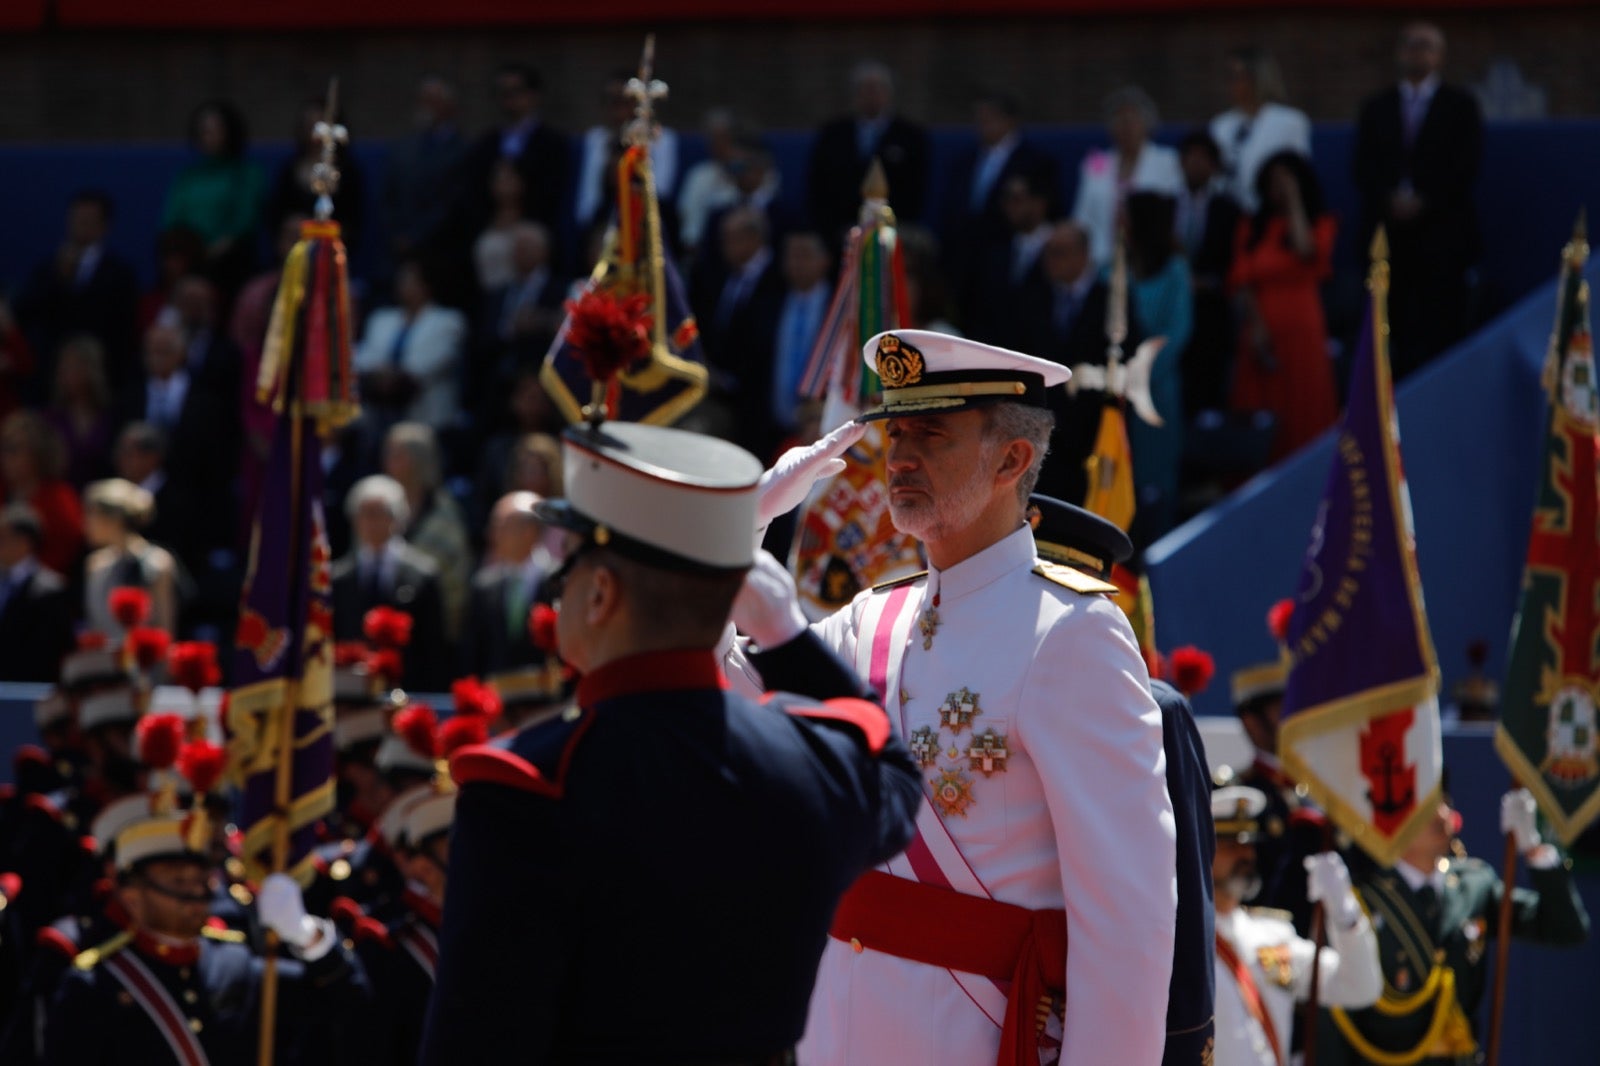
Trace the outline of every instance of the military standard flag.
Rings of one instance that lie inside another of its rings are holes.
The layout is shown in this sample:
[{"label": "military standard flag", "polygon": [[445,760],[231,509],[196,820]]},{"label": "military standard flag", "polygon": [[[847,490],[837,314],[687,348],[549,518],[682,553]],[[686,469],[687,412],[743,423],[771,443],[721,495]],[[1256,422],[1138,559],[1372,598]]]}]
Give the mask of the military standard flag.
[{"label": "military standard flag", "polygon": [[1332,819],[1382,865],[1391,864],[1437,804],[1442,766],[1437,664],[1426,621],[1416,562],[1409,494],[1403,475],[1388,356],[1386,302],[1388,283],[1387,251],[1379,231],[1368,281],[1370,302],[1353,362],[1348,406],[1338,432],[1334,458],[1302,568],[1287,636],[1290,665],[1280,727],[1280,756],[1290,774],[1307,788]]},{"label": "military standard flag", "polygon": [[[890,516],[886,472],[887,445],[883,422],[874,422],[847,454],[849,466],[819,487],[801,509],[790,562],[804,610],[817,620],[845,605],[863,588],[922,569],[920,550],[915,539],[895,530]],[[881,167],[875,164],[867,178],[860,224],[849,234],[840,280],[800,384],[801,395],[824,401],[822,430],[829,431],[858,415],[869,399],[882,389],[875,373],[863,366],[861,348],[875,334],[905,325],[905,291],[902,255]]]},{"label": "military standard flag", "polygon": [[1523,579],[1520,607],[1513,625],[1496,747],[1516,779],[1533,794],[1562,844],[1570,844],[1600,813],[1600,735],[1597,731],[1596,706],[1600,701],[1600,482],[1597,473],[1600,415],[1584,268],[1589,249],[1581,224],[1564,252],[1556,319],[1545,367],[1544,383],[1549,402],[1545,425],[1545,445]]}]

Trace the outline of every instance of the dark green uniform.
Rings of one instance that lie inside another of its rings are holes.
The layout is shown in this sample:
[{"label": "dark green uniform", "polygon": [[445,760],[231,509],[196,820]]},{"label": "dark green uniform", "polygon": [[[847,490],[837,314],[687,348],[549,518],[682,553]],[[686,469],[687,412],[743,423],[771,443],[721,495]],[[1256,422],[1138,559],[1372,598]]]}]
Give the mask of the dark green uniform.
[{"label": "dark green uniform", "polygon": [[[1415,892],[1395,869],[1377,869],[1359,878],[1357,888],[1377,935],[1385,982],[1383,997],[1375,1007],[1345,1012],[1325,1011],[1318,1025],[1319,1065],[1338,1066],[1386,1062],[1396,1066],[1437,1066],[1476,1062],[1472,1018],[1492,979],[1492,941],[1503,891],[1501,881],[1491,866],[1476,858],[1449,860],[1442,894],[1427,887]],[[1534,890],[1514,888],[1513,936],[1552,946],[1577,945],[1588,936],[1588,917],[1570,879],[1566,861],[1544,870],[1529,868]],[[1439,998],[1453,987],[1455,1004]],[[1364,1040],[1370,1049],[1365,1055],[1359,1048]]]}]

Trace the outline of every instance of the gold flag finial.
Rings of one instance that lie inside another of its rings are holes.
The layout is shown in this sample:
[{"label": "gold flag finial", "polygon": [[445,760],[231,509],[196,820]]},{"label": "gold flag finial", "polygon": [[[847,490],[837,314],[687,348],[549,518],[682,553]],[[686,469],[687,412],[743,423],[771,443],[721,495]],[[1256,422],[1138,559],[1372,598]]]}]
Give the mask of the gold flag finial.
[{"label": "gold flag finial", "polygon": [[1114,244],[1113,257],[1110,273],[1105,329],[1108,340],[1107,367],[1115,367],[1120,363],[1123,353],[1122,347],[1127,338],[1128,330],[1128,288],[1126,246],[1123,236],[1119,233]]},{"label": "gold flag finial", "polygon": [[1375,231],[1369,247],[1370,264],[1367,281],[1369,291],[1387,293],[1390,273],[1389,256],[1389,246],[1385,228],[1381,224]]},{"label": "gold flag finial", "polygon": [[881,161],[878,157],[874,156],[861,186],[861,194],[864,201],[887,201],[889,197],[889,187],[886,173]]},{"label": "gold flag finial", "polygon": [[655,112],[656,101],[667,98],[668,85],[654,76],[655,36],[651,33],[646,36],[641,57],[638,75],[627,82],[625,93],[635,104],[634,117],[624,130],[624,142],[629,146],[648,146],[659,133],[659,125]]},{"label": "gold flag finial", "polygon": [[1574,271],[1581,271],[1587,262],[1589,251],[1587,235],[1586,207],[1580,206],[1574,225],[1572,235],[1564,251],[1564,258],[1569,268]]},{"label": "gold flag finial", "polygon": [[316,193],[315,214],[318,220],[325,221],[331,218],[333,211],[332,197],[337,193],[341,176],[337,163],[337,153],[340,147],[348,142],[348,130],[337,122],[338,80],[335,76],[330,81],[323,117],[313,128],[312,138],[321,144],[321,158],[312,167],[310,178],[311,189]]}]

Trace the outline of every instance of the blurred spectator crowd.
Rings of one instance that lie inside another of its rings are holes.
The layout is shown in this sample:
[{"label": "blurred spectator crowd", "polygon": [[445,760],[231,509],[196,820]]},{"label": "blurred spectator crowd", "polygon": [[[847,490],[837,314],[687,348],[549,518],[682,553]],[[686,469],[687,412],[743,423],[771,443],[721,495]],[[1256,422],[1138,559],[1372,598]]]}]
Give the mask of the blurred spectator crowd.
[{"label": "blurred spectator crowd", "polygon": [[[1397,378],[1414,371],[1466,332],[1477,240],[1472,195],[1481,149],[1482,116],[1472,95],[1441,80],[1446,44],[1437,27],[1417,22],[1400,33],[1396,79],[1361,108],[1353,171],[1362,217],[1332,218],[1310,162],[1310,122],[1287,101],[1273,57],[1249,47],[1227,57],[1229,109],[1170,145],[1152,140],[1159,119],[1149,95],[1130,85],[1106,97],[1104,145],[1082,158],[1075,181],[1029,139],[1019,101],[999,91],[972,100],[973,145],[942,183],[945,203],[929,202],[929,133],[897,107],[890,69],[865,61],[851,72],[848,110],[815,130],[803,197],[780,196],[780,176],[762,132],[725,107],[704,116],[707,158],[684,170],[675,131],[665,128],[651,149],[668,250],[681,267],[713,377],[713,396],[690,420],[766,456],[818,433],[819,407],[795,392],[823,320],[870,161],[883,163],[901,230],[911,326],[962,334],[1073,365],[1105,362],[1109,268],[1120,239],[1127,258],[1129,342],[1164,336],[1150,384],[1161,427],[1129,418],[1140,505],[1134,539],[1145,545],[1258,470],[1307,443],[1337,419],[1341,384],[1322,301],[1338,227],[1386,229],[1392,258],[1392,351]],[[490,81],[500,121],[473,137],[457,123],[458,86],[432,75],[416,87],[417,131],[390,146],[380,183],[367,183],[346,151],[336,212],[348,242],[381,266],[354,280],[362,417],[323,449],[338,628],[358,628],[366,608],[387,603],[413,612],[419,632],[411,688],[442,687],[459,672],[492,672],[550,558],[526,494],[560,495],[559,418],[537,379],[567,298],[594,265],[613,206],[622,129],[633,113],[622,71],[603,82],[606,122],[574,135],[542,121],[540,74],[508,63]],[[117,205],[89,187],[72,198],[60,248],[0,305],[0,680],[50,680],[78,628],[104,628],[108,589],[133,584],[152,590],[155,624],[183,635],[228,639],[273,422],[253,392],[281,262],[315,203],[310,181],[323,100],[302,106],[296,152],[271,176],[246,156],[246,119],[225,100],[199,105],[187,131],[194,155],[167,193],[151,291],[107,244]],[[1095,413],[1082,394],[1070,402],[1054,448],[1075,455],[1092,439]],[[1073,501],[1084,496],[1082,467],[1058,462],[1049,492]],[[369,225],[372,192],[383,196],[384,233]]]}]

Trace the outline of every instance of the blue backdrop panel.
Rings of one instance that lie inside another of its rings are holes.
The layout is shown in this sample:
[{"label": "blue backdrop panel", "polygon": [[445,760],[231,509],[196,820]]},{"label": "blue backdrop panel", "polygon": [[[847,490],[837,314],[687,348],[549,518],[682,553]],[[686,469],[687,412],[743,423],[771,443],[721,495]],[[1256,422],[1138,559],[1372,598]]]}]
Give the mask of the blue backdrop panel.
[{"label": "blue backdrop panel", "polygon": [[[1419,560],[1429,622],[1448,691],[1467,669],[1466,648],[1475,639],[1490,643],[1489,676],[1500,677],[1521,575],[1538,468],[1543,397],[1538,383],[1555,309],[1553,285],[1546,284],[1497,321],[1403,384],[1397,391],[1404,463],[1414,508]],[[1159,644],[1165,649],[1192,643],[1213,652],[1220,681],[1197,699],[1200,713],[1228,713],[1227,676],[1239,667],[1271,658],[1275,652],[1264,619],[1272,602],[1292,594],[1331,457],[1331,434],[1246,485],[1238,493],[1158,541],[1147,553]],[[1590,278],[1600,277],[1600,267],[1591,263]],[[1553,264],[1559,240],[1547,250]]]}]

